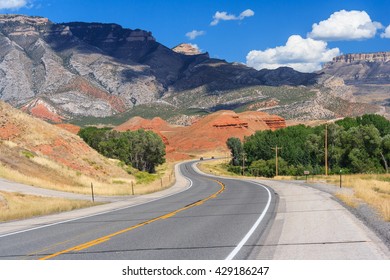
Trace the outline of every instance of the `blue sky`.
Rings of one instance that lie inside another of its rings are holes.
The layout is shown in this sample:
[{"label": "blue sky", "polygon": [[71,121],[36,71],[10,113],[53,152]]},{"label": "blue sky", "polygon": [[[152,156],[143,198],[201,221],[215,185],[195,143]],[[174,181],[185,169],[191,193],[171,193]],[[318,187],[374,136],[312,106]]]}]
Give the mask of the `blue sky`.
[{"label": "blue sky", "polygon": [[315,1],[299,0],[290,1],[284,0],[196,0],[159,0],[116,0],[104,1],[94,0],[0,0],[0,13],[13,13],[44,16],[57,23],[75,21],[117,23],[124,27],[134,29],[138,28],[150,31],[159,42],[169,47],[173,47],[182,42],[195,44],[203,51],[208,51],[212,57],[224,59],[230,62],[241,62],[258,69],[265,68],[275,68],[283,65],[290,66],[300,71],[307,72],[318,70],[322,64],[336,55],[358,52],[390,51],[390,0],[319,0]]}]

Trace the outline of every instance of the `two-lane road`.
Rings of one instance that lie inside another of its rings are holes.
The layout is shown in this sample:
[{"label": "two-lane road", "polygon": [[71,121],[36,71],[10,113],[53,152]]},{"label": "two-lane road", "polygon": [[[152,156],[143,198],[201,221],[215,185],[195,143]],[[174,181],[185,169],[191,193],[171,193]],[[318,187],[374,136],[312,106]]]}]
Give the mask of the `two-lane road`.
[{"label": "two-lane road", "polygon": [[93,216],[22,232],[0,236],[0,259],[112,259],[116,260],[125,259],[246,259],[255,247],[274,211],[275,199],[272,192],[267,187],[254,183],[230,179],[216,179],[196,173],[193,168],[193,162],[181,164],[180,171],[189,181],[191,186],[188,190],[155,201],[124,209],[108,212]]}]

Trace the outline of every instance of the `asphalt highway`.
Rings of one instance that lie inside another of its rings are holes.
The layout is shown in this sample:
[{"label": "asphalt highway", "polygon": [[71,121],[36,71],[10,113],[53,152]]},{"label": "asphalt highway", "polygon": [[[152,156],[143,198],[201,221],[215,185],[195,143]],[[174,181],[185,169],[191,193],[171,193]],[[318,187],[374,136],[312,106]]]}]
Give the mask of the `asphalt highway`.
[{"label": "asphalt highway", "polygon": [[112,260],[147,260],[194,259],[199,260],[214,259],[247,259],[258,245],[261,237],[274,214],[276,197],[271,189],[258,183],[231,179],[218,179],[197,173],[193,168],[193,162],[188,162],[180,165],[181,174],[190,181],[190,189],[170,196],[129,208],[106,212],[101,214],[43,227],[28,231],[17,232],[0,236],[0,259],[11,260],[31,259]]}]

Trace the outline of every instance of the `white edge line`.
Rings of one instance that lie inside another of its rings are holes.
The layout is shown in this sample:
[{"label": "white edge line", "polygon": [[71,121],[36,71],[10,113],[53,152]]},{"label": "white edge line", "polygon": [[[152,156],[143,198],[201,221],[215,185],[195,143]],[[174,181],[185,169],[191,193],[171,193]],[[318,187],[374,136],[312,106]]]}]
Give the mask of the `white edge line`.
[{"label": "white edge line", "polygon": [[271,200],[271,194],[268,188],[261,184],[252,181],[252,183],[254,183],[262,187],[267,190],[268,194],[269,195],[267,204],[262,213],[250,230],[248,232],[231,253],[227,256],[225,260],[233,260],[233,259],[242,248],[255,231],[262,221],[265,216],[267,211],[270,206]]},{"label": "white edge line", "polygon": [[89,215],[71,219],[66,220],[53,223],[40,226],[27,229],[9,233],[2,235],[0,235],[0,239],[1,238],[18,234],[27,232],[44,228],[69,222],[75,221],[83,219],[101,215],[130,208],[149,203],[162,199],[181,193],[188,190],[189,189],[193,186],[193,183],[191,179],[187,177],[182,174],[179,168],[178,169],[179,173],[185,178],[189,181],[189,186],[186,188],[178,192],[161,197],[145,202],[143,202],[136,204],[116,209],[108,210],[103,212],[99,212],[94,214]]}]

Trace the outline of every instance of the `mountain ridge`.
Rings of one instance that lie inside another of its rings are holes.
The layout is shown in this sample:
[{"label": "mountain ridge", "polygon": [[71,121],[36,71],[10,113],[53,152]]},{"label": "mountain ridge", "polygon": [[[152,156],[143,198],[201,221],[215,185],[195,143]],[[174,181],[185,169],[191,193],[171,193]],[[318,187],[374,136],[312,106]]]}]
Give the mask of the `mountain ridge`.
[{"label": "mountain ridge", "polygon": [[334,77],[332,79],[341,79],[343,82],[350,92],[351,98],[372,105],[381,106],[381,114],[390,118],[390,51],[385,52],[369,53],[348,54],[340,56],[334,58],[332,62],[327,63],[321,71],[325,75]]},{"label": "mountain ridge", "polygon": [[367,69],[367,73],[371,73],[366,80],[376,84],[388,82],[388,62],[380,62],[384,74],[378,77],[371,64],[376,62],[355,62],[358,76],[350,77],[343,75],[350,73],[351,65],[338,61],[326,65],[323,70],[317,73],[301,73],[287,67],[283,67],[273,70],[263,69],[259,71],[239,63],[229,63],[224,60],[210,57],[208,53],[188,55],[177,52],[161,44],[155,39],[150,31],[125,28],[115,23],[90,23],[76,22],[55,24],[46,18],[17,15],[0,15],[0,99],[31,114],[53,122],[67,122],[89,118],[108,118],[123,115],[131,115],[149,106],[149,111],[154,111],[158,108],[172,112],[179,121],[190,117],[193,111],[213,112],[223,109],[232,109],[237,111],[260,110],[279,115],[287,119],[333,118],[360,114],[386,111],[386,86],[379,89],[382,96],[379,101],[365,100],[357,98],[355,85],[363,79],[360,68]]},{"label": "mountain ridge", "polygon": [[[71,119],[75,116],[93,116],[100,117],[111,116],[138,105],[157,101],[166,95],[205,86],[209,92],[257,85],[301,85],[314,84],[317,74],[306,74],[297,72],[291,69],[267,70],[258,71],[252,68],[218,59],[210,58],[207,53],[192,55],[178,53],[157,42],[151,32],[137,29],[124,28],[117,24],[76,22],[56,24],[43,17],[31,17],[20,15],[0,15],[0,42],[3,47],[0,53],[0,98],[18,108],[35,101],[43,100],[55,107],[65,119]],[[122,104],[120,110],[114,104]]]}]

